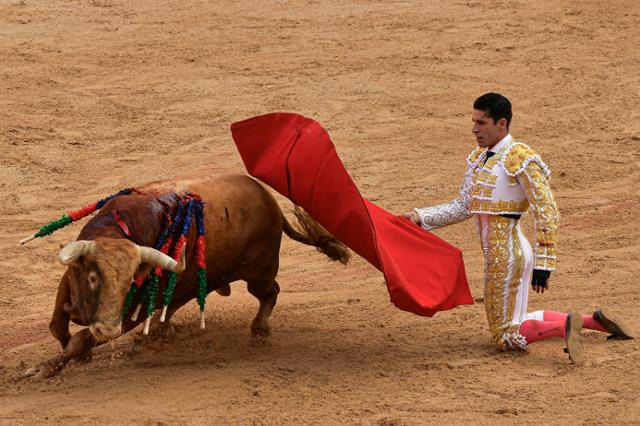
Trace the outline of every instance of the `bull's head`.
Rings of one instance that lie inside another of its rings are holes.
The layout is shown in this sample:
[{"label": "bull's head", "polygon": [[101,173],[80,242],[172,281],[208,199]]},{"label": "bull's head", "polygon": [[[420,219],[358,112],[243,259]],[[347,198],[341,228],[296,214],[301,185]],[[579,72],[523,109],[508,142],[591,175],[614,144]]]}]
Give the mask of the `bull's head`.
[{"label": "bull's head", "polygon": [[73,307],[85,323],[89,324],[91,333],[100,341],[113,339],[121,333],[122,323],[121,314],[126,296],[135,273],[142,267],[152,267],[159,266],[170,271],[181,272],[185,269],[184,250],[180,263],[159,251],[149,247],[139,246],[132,242],[124,239],[99,238],[91,241],[76,241],[68,244],[59,251],[59,260],[62,264],[70,267],[68,273],[72,295]]}]

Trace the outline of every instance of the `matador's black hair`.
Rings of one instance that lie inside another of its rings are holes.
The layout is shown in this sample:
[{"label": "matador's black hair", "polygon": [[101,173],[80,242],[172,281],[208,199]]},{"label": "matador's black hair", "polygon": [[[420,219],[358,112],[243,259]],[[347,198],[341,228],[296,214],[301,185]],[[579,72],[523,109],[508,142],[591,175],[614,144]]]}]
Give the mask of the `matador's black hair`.
[{"label": "matador's black hair", "polygon": [[507,122],[507,129],[508,129],[512,119],[512,109],[510,101],[505,97],[497,93],[489,92],[476,99],[474,103],[473,108],[478,110],[485,111],[488,117],[492,118],[494,125],[500,118],[505,118]]}]

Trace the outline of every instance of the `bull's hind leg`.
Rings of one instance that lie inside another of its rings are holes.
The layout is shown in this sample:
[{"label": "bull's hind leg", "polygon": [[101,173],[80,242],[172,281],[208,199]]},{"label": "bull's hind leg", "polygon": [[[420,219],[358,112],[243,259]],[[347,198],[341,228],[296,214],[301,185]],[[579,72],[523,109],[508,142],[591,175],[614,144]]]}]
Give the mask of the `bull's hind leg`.
[{"label": "bull's hind leg", "polygon": [[272,311],[276,303],[278,294],[280,290],[278,283],[273,279],[260,281],[248,281],[248,291],[258,299],[260,304],[258,312],[252,323],[251,328],[252,335],[255,337],[264,338],[268,337],[270,330],[268,321]]}]

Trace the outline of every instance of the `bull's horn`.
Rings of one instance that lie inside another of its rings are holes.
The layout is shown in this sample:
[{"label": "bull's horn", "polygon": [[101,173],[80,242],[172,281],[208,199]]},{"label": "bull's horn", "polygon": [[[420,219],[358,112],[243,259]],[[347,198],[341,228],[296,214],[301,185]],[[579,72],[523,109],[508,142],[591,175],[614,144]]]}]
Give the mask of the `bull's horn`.
[{"label": "bull's horn", "polygon": [[67,266],[71,264],[78,258],[87,254],[95,253],[95,242],[93,241],[80,240],[69,243],[62,248],[59,253],[58,258],[60,263]]},{"label": "bull's horn", "polygon": [[163,269],[179,273],[185,270],[185,250],[183,249],[180,262],[177,262],[169,256],[157,250],[150,247],[138,246],[141,258],[141,263],[146,263],[155,266],[159,266]]}]

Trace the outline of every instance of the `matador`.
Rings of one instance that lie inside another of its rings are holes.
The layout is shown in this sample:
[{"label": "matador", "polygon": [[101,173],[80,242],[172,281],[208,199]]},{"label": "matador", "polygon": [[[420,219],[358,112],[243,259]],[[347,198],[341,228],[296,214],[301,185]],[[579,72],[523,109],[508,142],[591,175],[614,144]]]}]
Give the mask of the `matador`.
[{"label": "matador", "polygon": [[[632,338],[630,331],[619,319],[599,308],[590,316],[546,310],[527,313],[529,283],[536,292],[544,292],[548,287],[550,274],[556,267],[559,212],[549,183],[550,169],[533,149],[524,143],[514,139],[508,131],[512,116],[511,104],[507,98],[497,93],[488,93],[475,100],[472,116],[473,132],[478,145],[467,158],[467,166],[458,197],[449,203],[425,208],[417,208],[403,215],[429,231],[474,217],[484,256],[484,304],[491,334],[496,345],[502,350],[527,350],[530,343],[553,337],[564,338],[569,359],[576,364],[582,362],[583,356],[580,334],[582,328],[611,333],[611,338],[622,339]],[[520,228],[519,219],[529,210],[533,213],[535,228],[535,243],[533,250]]]}]

